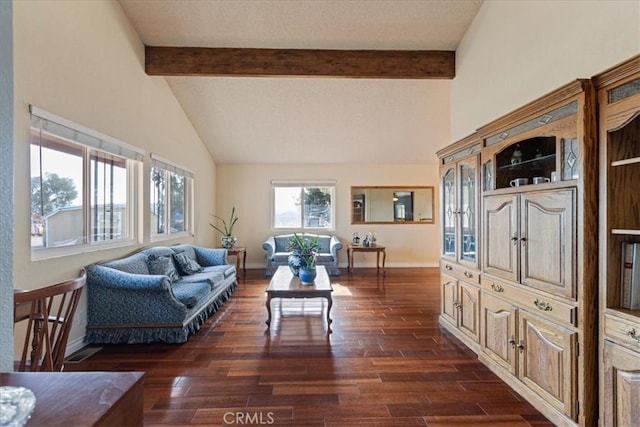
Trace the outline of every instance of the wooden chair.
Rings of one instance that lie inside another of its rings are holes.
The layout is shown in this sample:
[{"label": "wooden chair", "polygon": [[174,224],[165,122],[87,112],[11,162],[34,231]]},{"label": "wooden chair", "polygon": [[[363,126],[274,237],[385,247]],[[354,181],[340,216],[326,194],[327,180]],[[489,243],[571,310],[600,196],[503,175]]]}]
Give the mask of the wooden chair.
[{"label": "wooden chair", "polygon": [[81,294],[82,290],[86,283],[86,275],[83,270],[81,277],[42,288],[14,293],[14,321],[17,323],[28,319],[28,324],[21,359],[16,369],[20,371],[42,371],[47,372],[62,371],[66,348],[75,313]]}]

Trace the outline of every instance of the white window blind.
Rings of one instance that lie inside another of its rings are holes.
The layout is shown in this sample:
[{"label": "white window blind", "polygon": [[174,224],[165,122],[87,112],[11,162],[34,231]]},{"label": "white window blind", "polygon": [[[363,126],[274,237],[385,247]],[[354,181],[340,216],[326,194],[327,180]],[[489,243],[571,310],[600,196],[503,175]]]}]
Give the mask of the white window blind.
[{"label": "white window blind", "polygon": [[38,128],[43,132],[52,134],[78,143],[88,147],[96,149],[129,159],[138,161],[142,161],[144,157],[144,150],[138,148],[78,124],[32,105],[30,105],[31,119],[31,123],[33,127]]},{"label": "white window blind", "polygon": [[180,175],[190,178],[194,178],[194,173],[168,160],[162,158],[151,152],[152,167],[166,170],[174,173]]}]

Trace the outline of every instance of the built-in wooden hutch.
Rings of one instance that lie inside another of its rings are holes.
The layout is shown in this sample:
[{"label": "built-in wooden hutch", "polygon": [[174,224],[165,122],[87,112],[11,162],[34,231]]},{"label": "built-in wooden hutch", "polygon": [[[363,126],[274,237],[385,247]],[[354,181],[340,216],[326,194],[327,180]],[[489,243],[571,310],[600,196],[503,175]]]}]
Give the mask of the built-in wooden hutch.
[{"label": "built-in wooden hutch", "polygon": [[[598,91],[600,159],[600,225],[599,229],[600,337],[600,422],[602,426],[636,426],[640,418],[640,318],[640,309],[623,308],[622,298],[623,290],[622,243],[640,243],[640,55],[595,77],[594,82]],[[640,268],[637,263],[632,268]]]},{"label": "built-in wooden hutch", "polygon": [[480,360],[558,426],[630,426],[640,417],[640,309],[622,309],[622,242],[640,242],[640,55],[591,79],[576,80],[478,129],[475,133],[440,151],[441,267],[441,325],[476,352]]}]

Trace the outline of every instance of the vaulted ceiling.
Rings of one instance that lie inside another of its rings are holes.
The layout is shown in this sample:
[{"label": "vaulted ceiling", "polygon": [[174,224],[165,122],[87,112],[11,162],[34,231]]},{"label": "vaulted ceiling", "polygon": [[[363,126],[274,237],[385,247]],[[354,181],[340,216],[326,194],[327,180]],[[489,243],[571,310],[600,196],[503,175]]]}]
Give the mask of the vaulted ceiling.
[{"label": "vaulted ceiling", "polygon": [[[164,77],[217,163],[287,163],[304,161],[311,163],[366,163],[371,164],[436,163],[435,151],[449,143],[450,79],[392,79],[372,78],[189,76]],[[279,49],[455,51],[483,0],[220,0],[216,1],[120,0],[123,9],[146,46]]]}]

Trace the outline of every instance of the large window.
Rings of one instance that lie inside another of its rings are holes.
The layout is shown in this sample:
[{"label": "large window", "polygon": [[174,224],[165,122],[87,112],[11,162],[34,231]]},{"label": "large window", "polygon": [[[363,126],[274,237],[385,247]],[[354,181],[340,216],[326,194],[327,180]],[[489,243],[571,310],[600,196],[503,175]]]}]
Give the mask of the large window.
[{"label": "large window", "polygon": [[302,183],[273,181],[272,185],[273,195],[273,229],[282,229],[323,230],[333,230],[335,226],[334,221],[334,204],[335,182],[316,182]]},{"label": "large window", "polygon": [[124,244],[134,240],[136,226],[134,201],[137,171],[141,166],[143,151],[35,107],[31,106],[30,152],[31,162],[31,247],[37,257],[47,257],[54,252],[70,253],[79,251],[82,245],[98,245],[108,243]]},{"label": "large window", "polygon": [[193,181],[193,174],[182,168],[152,154],[152,166],[150,180],[150,189],[151,235],[152,239],[156,239],[173,234],[188,232],[191,228],[191,217],[193,210],[193,199],[192,195]]}]

